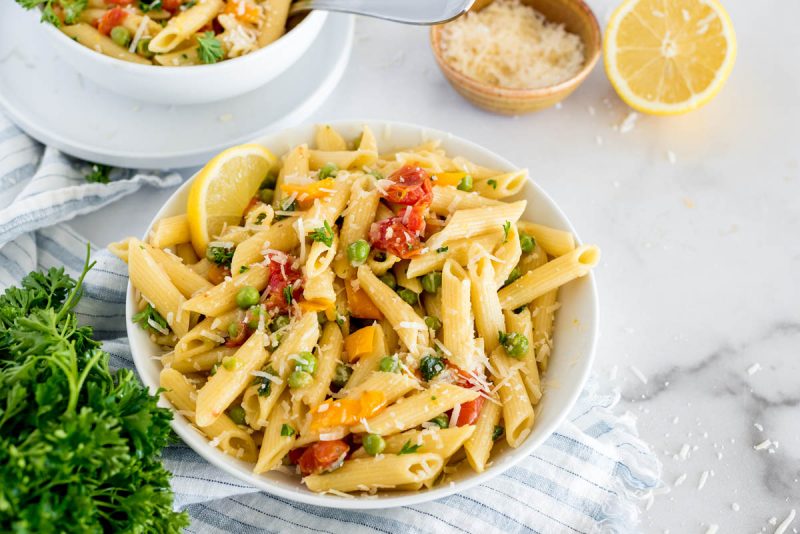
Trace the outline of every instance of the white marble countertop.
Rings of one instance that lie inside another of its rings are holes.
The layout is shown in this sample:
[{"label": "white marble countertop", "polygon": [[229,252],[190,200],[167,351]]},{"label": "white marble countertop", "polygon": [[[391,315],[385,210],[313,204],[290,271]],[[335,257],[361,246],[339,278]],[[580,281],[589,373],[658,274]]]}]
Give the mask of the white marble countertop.
[{"label": "white marble countertop", "polygon": [[[800,33],[800,3],[783,0],[727,1],[738,34],[739,56],[732,76],[720,96],[704,109],[678,118],[639,117],[633,130],[623,134],[616,129],[630,110],[618,99],[599,64],[589,79],[561,108],[515,118],[495,116],[472,107],[451,89],[433,62],[425,29],[360,19],[352,59],[341,85],[311,121],[351,118],[395,119],[447,130],[481,144],[530,169],[533,178],[547,190],[570,217],[584,241],[600,244],[604,257],[597,271],[601,301],[601,335],[595,372],[608,386],[622,389],[623,407],[637,416],[640,432],[662,458],[668,494],[659,494],[641,519],[642,532],[703,533],[713,523],[724,533],[772,532],[793,507],[800,512],[800,213]],[[74,222],[74,226],[99,245],[140,232],[171,192],[147,190]],[[602,23],[617,0],[591,1]],[[787,532],[800,531],[799,517]]]}]

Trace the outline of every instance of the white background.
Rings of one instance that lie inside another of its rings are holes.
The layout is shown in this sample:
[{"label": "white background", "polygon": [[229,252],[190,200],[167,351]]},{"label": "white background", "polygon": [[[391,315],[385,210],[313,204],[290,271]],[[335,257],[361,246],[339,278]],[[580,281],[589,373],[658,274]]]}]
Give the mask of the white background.
[{"label": "white background", "polygon": [[[601,301],[601,335],[595,372],[609,388],[620,387],[624,400],[621,407],[637,415],[640,432],[664,461],[665,494],[659,494],[642,517],[642,532],[702,533],[713,523],[723,532],[772,532],[771,516],[781,522],[792,507],[800,510],[800,125],[800,2],[796,0],[740,0],[726,3],[738,32],[739,58],[726,88],[710,105],[692,114],[674,118],[640,116],[634,129],[624,135],[615,130],[630,110],[617,98],[600,65],[563,107],[521,117],[499,117],[471,107],[446,84],[430,53],[427,30],[359,19],[353,56],[341,85],[311,121],[366,118],[401,120],[445,130],[474,141],[531,170],[532,177],[547,190],[572,220],[584,241],[601,245],[604,257],[597,271]],[[75,227],[101,246],[127,235],[139,235],[171,191],[145,190],[97,213],[77,219]],[[616,1],[591,1],[602,26]],[[758,451],[752,447],[767,438],[778,444]],[[638,380],[630,366],[640,369],[648,383]],[[746,370],[757,362],[763,369],[751,375]],[[708,471],[707,483],[698,489],[703,471]],[[669,162],[668,151],[675,153],[675,164]],[[686,481],[673,487],[683,473]]]}]

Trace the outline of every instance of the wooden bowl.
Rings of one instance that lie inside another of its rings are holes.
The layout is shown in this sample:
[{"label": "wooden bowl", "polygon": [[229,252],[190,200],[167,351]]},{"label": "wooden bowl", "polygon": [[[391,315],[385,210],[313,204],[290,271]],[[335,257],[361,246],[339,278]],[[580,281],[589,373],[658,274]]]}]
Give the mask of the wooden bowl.
[{"label": "wooden bowl", "polygon": [[[496,113],[511,115],[517,115],[537,111],[554,105],[568,96],[585,80],[599,59],[601,52],[601,35],[598,21],[589,6],[583,0],[522,0],[522,3],[531,7],[542,13],[548,21],[564,24],[566,30],[579,36],[584,44],[585,61],[581,70],[573,77],[555,85],[532,89],[518,89],[504,88],[488,84],[469,77],[453,68],[444,58],[441,47],[443,25],[432,26],[430,33],[431,45],[438,65],[454,89],[474,105]],[[480,8],[485,7],[491,1],[479,0],[475,3]]]}]

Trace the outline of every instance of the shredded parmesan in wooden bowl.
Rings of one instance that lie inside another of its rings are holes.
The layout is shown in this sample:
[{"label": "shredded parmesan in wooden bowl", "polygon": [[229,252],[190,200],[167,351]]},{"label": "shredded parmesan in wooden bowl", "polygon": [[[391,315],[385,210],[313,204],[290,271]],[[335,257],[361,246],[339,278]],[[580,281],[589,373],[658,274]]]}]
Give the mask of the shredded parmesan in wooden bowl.
[{"label": "shredded parmesan in wooden bowl", "polygon": [[580,37],[565,30],[564,25],[550,22],[541,13],[517,0],[497,0],[478,12],[471,12],[443,27],[441,49],[445,60],[458,71],[479,81],[500,87],[518,89],[533,89],[551,86],[569,79],[578,74],[584,64],[584,46]]}]

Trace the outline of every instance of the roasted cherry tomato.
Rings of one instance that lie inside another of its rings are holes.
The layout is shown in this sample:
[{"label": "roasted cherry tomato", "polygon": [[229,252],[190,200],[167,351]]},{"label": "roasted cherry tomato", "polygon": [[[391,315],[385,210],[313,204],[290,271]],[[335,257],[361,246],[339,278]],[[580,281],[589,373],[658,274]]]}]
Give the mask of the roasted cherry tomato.
[{"label": "roasted cherry tomato", "polygon": [[[292,302],[302,300],[303,288],[303,276],[301,271],[293,266],[295,259],[288,255],[268,254],[270,274],[265,294],[267,296],[265,302],[267,310],[275,310],[286,311],[290,309]],[[290,285],[292,286],[290,299],[286,299],[290,292],[287,289]]]},{"label": "roasted cherry tomato", "polygon": [[224,346],[231,347],[237,347],[242,345],[249,338],[252,333],[252,330],[250,330],[246,322],[240,321],[237,325],[236,335],[229,337]]},{"label": "roasted cherry tomato", "polygon": [[375,248],[395,255],[403,259],[409,259],[419,254],[421,247],[421,243],[417,234],[406,226],[402,221],[402,217],[393,217],[372,224],[369,233],[370,244]]},{"label": "roasted cherry tomato", "polygon": [[97,28],[100,33],[104,35],[108,35],[114,27],[119,26],[127,16],[128,13],[120,7],[116,7],[109,10],[99,19]]},{"label": "roasted cherry tomato", "polygon": [[162,5],[163,9],[167,11],[174,12],[178,11],[182,4],[184,0],[162,0]]},{"label": "roasted cherry tomato", "polygon": [[305,450],[298,460],[298,465],[303,476],[322,472],[332,470],[338,467],[336,464],[341,462],[349,451],[349,445],[341,440],[334,440],[332,441],[326,441],[316,442]]},{"label": "roasted cherry tomato", "polygon": [[432,199],[432,187],[429,173],[420,167],[413,167],[409,165],[405,165],[387,178],[394,183],[386,187],[386,193],[382,196],[390,202],[405,205],[429,205]]},{"label": "roasted cherry tomato", "polygon": [[474,400],[462,403],[457,421],[456,426],[462,426],[474,424],[478,417],[485,400],[481,395],[474,399]]}]

